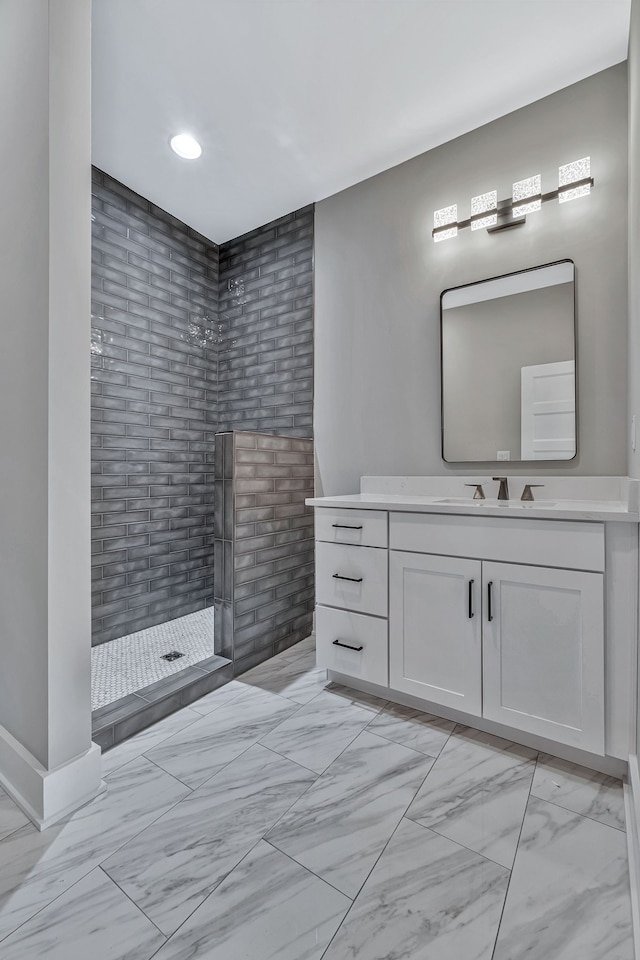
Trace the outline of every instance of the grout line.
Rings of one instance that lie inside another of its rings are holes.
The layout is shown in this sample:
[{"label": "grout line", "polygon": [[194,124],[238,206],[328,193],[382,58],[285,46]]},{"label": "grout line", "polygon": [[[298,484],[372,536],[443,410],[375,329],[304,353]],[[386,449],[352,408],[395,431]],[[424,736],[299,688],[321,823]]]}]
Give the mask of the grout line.
[{"label": "grout line", "polygon": [[[250,749],[255,745],[257,745],[261,741],[252,739],[238,754],[230,759],[226,762],[217,770],[203,781],[195,787],[190,787],[176,776],[170,773],[158,763],[152,760],[144,754],[142,756],[147,760],[152,763],[160,769],[165,773],[173,777],[181,783],[184,783],[185,786],[193,792],[201,787],[206,783],[207,783],[224,770],[228,766],[236,760]],[[204,720],[213,714],[217,713],[219,707],[217,709],[204,716],[200,716],[198,720]],[[236,698],[233,698],[233,700],[229,701],[225,704],[221,704],[220,707],[230,705],[235,702]],[[178,736],[184,731],[179,731],[171,736]],[[279,722],[271,729],[276,729],[279,724],[285,720]],[[288,716],[292,716],[299,711],[295,711]],[[262,736],[268,736],[271,730],[266,733]],[[185,730],[190,728],[192,725],[191,723],[188,727],[184,728]],[[269,717],[266,721],[261,722],[268,722]],[[280,698],[285,702],[284,698]],[[181,799],[188,799],[186,797]],[[290,719],[288,717],[284,719]],[[155,748],[149,748],[150,750]],[[277,751],[271,751],[275,753]],[[300,763],[298,766],[302,766]],[[256,721],[257,723],[261,721]]]},{"label": "grout line", "polygon": [[136,902],[106,870],[101,864],[96,868],[101,871],[108,880],[115,885],[122,894],[149,923],[155,927],[164,939],[166,944],[167,936]]},{"label": "grout line", "polygon": [[528,805],[532,795],[531,792],[535,775],[539,761],[540,753],[536,751],[536,756],[532,774],[529,785],[527,798],[525,804],[512,865],[509,875],[501,912],[497,927],[491,956],[491,960],[494,960],[500,932],[505,913],[506,906],[510,887],[518,856],[523,828],[527,813]]},{"label": "grout line", "polygon": [[[150,758],[145,754],[141,754],[140,756],[160,770],[165,774],[171,777],[193,793],[196,788],[190,786],[174,774],[171,773],[154,760]],[[183,797],[178,803],[187,798]],[[139,759],[139,757],[134,759]]]},{"label": "grout line", "polygon": [[253,851],[258,844],[262,842],[262,838],[259,838],[235,865],[220,881],[216,886],[194,909],[182,922],[170,936],[151,956],[148,960],[152,960],[166,944],[172,942],[179,932],[189,921],[198,910],[204,906],[212,896],[214,896],[219,888],[227,879],[247,858]]},{"label": "grout line", "polygon": [[484,853],[480,853],[467,845],[442,833],[435,827],[424,824],[405,813],[402,818],[425,830],[427,830],[452,843],[466,850],[470,853],[488,862],[492,863],[501,869],[510,873],[513,867],[508,867]]},{"label": "grout line", "polygon": [[544,797],[540,797],[534,793],[530,793],[531,797],[541,802],[550,804],[571,814],[576,817],[593,822],[626,835],[626,829],[623,827],[617,827],[589,815],[580,813],[560,803]]},{"label": "grout line", "polygon": [[452,734],[448,734],[441,748],[435,754],[431,753],[427,753],[413,746],[411,746],[399,740],[392,739],[388,736],[386,736],[374,728],[370,729],[372,724],[378,718],[374,717],[367,725],[365,729],[373,735],[388,742],[404,747],[433,760],[437,760],[447,743],[451,735]]},{"label": "grout line", "polygon": [[[328,949],[333,939],[344,922],[354,903],[372,872],[385,851],[389,843],[405,816],[406,812],[413,801],[417,793],[420,789],[434,764],[433,763],[423,778],[420,782],[410,799],[406,805],[403,812],[400,816],[391,834],[383,846],[379,854],[376,858],[373,864],[367,873],[354,898],[335,887],[333,888],[347,897],[352,900],[352,904],[334,934],[326,949]],[[353,744],[363,732],[367,731],[368,726],[367,724],[332,762],[327,766],[323,772],[313,784],[311,784],[306,793],[310,792],[313,786],[320,781],[323,776],[328,773],[331,767]],[[300,862],[289,854],[277,847],[275,842],[267,840],[281,852],[293,859],[296,863]],[[326,879],[316,874],[307,867],[304,867],[328,885],[335,886]],[[432,758],[425,758],[425,755],[413,750],[410,751],[423,760]],[[291,809],[297,805],[302,796],[293,804]],[[402,746],[404,745],[394,744],[396,746]],[[390,743],[392,741],[383,741]],[[412,749],[405,747],[403,749]],[[299,865],[304,866],[304,864]]]},{"label": "grout line", "polygon": [[[388,847],[404,818],[404,813],[399,820],[368,873],[353,899],[351,904],[345,915],[339,925],[322,955],[320,960],[325,956],[335,938],[347,919],[353,907],[356,903],[366,883]],[[404,810],[408,809],[409,804]]]},{"label": "grout line", "polygon": [[[292,759],[260,741],[255,744],[277,756],[299,767],[303,770],[314,775],[315,779],[313,782],[321,777],[328,767],[321,774],[311,768],[297,761]],[[300,798],[299,796],[294,803]]]},{"label": "grout line", "polygon": [[277,847],[275,843],[263,837],[263,842],[268,844],[274,851],[286,857],[287,859],[322,883],[333,889],[346,899],[350,901],[350,908],[353,904],[354,898],[345,893],[325,878],[322,877],[305,865],[299,861],[292,855]]}]

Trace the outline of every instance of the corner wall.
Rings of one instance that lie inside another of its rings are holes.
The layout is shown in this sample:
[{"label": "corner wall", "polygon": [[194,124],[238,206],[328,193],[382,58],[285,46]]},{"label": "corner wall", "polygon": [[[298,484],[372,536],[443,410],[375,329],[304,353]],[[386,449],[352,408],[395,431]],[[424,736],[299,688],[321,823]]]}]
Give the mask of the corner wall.
[{"label": "corner wall", "polygon": [[[439,299],[442,289],[564,258],[576,261],[579,399],[579,458],[561,466],[509,466],[507,473],[626,474],[627,470],[627,359],[627,85],[624,62],[316,204],[315,213],[315,384],[316,494],[333,495],[357,491],[361,475],[442,475],[474,472],[473,465],[445,465],[440,454],[440,376]],[[467,215],[471,197],[496,187],[500,199],[511,195],[512,182],[540,171],[544,190],[556,188],[558,165],[590,154],[595,185],[590,197],[566,204],[548,203],[521,228],[496,234],[463,230],[455,240],[434,244],[431,237],[434,210],[457,201],[461,216]]]},{"label": "corner wall", "polygon": [[100,786],[100,751],[91,745],[90,704],[90,638],[89,365],[87,353],[90,300],[90,5],[81,0],[4,0],[0,5],[0,125],[12,134],[1,143],[0,205],[5,242],[0,260],[0,291],[3,314],[3,348],[0,352],[0,632],[0,782],[38,825],[44,826],[94,796]]}]

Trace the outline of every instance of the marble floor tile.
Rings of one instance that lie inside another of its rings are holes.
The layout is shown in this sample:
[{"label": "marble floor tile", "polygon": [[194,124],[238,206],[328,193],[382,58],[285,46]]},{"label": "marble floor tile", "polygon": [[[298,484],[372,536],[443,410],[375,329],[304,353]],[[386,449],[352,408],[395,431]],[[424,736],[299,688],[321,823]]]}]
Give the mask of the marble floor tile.
[{"label": "marble floor tile", "polygon": [[236,867],[157,954],[155,960],[241,960],[319,960],[350,905],[351,901],[265,842],[261,840],[247,857]]},{"label": "marble floor tile", "polygon": [[625,833],[532,796],[529,801],[493,960],[618,960],[633,960],[634,953]]},{"label": "marble floor tile", "polygon": [[197,790],[125,845],[112,857],[102,864],[103,868],[158,927],[167,935],[174,932],[315,780],[314,774],[259,745],[254,745]]},{"label": "marble floor tile", "polygon": [[406,814],[409,818],[508,868],[512,867],[535,765],[536,751],[466,727],[457,727],[440,754],[426,780]]},{"label": "marble floor tile", "polygon": [[98,867],[82,879],[7,938],[0,946],[0,954],[4,960],[34,960],[45,957],[50,960],[148,960],[165,941],[165,937]]},{"label": "marble floor tile", "polygon": [[315,662],[307,663],[305,657],[299,657],[293,660],[280,660],[276,658],[268,660],[240,676],[239,681],[244,684],[251,685],[289,699],[301,704],[306,704],[321,692],[328,682],[326,669],[315,667]]},{"label": "marble floor tile", "polygon": [[4,790],[0,787],[0,840],[29,823],[29,818],[25,815]]},{"label": "marble floor tile", "polygon": [[108,791],[63,821],[42,832],[30,824],[13,833],[0,842],[0,940],[10,933],[71,886],[190,792],[183,784],[144,758],[138,758],[117,770],[107,778]]},{"label": "marble floor tile", "polygon": [[103,753],[102,758],[102,767],[103,777],[108,775],[132,760],[142,755],[147,751],[200,719],[201,714],[194,712],[190,707],[186,707],[162,719],[144,730]]},{"label": "marble floor tile", "polygon": [[288,812],[266,837],[270,842],[350,897],[355,896],[425,777],[433,764],[433,759],[364,731],[342,754]]},{"label": "marble floor tile", "polygon": [[556,803],[574,812],[602,822],[621,830],[625,830],[624,802],[622,781],[548,755],[541,754],[538,759],[531,789],[531,793],[541,799]]},{"label": "marble floor tile", "polygon": [[192,788],[198,787],[279,724],[301,708],[298,704],[264,691],[247,688],[245,693],[224,704],[214,711],[149,751],[146,756],[159,766]]},{"label": "marble floor tile", "polygon": [[374,714],[371,708],[353,704],[348,700],[324,691],[264,737],[262,742],[271,749],[317,773],[322,773],[368,724]]},{"label": "marble floor tile", "polygon": [[231,701],[241,694],[246,693],[246,686],[236,680],[231,681],[205,695],[196,701],[190,704],[190,709],[201,715],[206,715],[216,710],[221,706]]},{"label": "marble floor tile", "polygon": [[475,960],[491,960],[509,876],[508,870],[411,821],[403,820],[371,873],[348,915],[324,956],[324,960]]},{"label": "marble floor tile", "polygon": [[454,722],[439,718],[412,708],[388,702],[378,715],[369,725],[369,730],[377,735],[411,748],[432,757],[437,757],[443,748],[456,725]]}]

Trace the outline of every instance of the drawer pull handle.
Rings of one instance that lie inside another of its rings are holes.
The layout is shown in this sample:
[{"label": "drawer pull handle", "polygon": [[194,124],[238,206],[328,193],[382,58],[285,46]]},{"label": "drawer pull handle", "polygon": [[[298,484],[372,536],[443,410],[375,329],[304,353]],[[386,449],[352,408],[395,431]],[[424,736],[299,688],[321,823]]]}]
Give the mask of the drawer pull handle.
[{"label": "drawer pull handle", "polygon": [[475,580],[471,579],[468,584],[468,618],[470,619],[474,617],[473,600],[473,588]]},{"label": "drawer pull handle", "polygon": [[359,583],[363,582],[363,577],[356,578],[345,576],[336,573],[332,575],[333,578],[338,579],[344,580],[352,582]]},{"label": "drawer pull handle", "polygon": [[489,580],[487,588],[488,608],[488,620],[490,623],[493,619],[492,602],[492,592],[493,582]]},{"label": "drawer pull handle", "polygon": [[353,525],[349,525],[343,524],[336,523],[332,524],[333,529],[334,528],[354,530],[362,530],[364,526],[360,525],[359,526]]},{"label": "drawer pull handle", "polygon": [[353,651],[360,652],[364,649],[363,645],[357,646],[357,647],[343,642],[338,639],[333,641],[333,645],[336,645]]}]

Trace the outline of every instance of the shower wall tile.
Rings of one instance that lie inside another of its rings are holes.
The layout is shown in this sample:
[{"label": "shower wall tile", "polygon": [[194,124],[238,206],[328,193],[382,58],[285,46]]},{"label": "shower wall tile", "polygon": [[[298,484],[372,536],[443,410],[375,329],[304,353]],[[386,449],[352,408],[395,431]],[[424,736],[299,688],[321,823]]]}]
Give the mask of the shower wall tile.
[{"label": "shower wall tile", "polygon": [[213,603],[214,465],[217,422],[217,345],[201,346],[205,330],[217,331],[219,279],[219,251],[216,245],[104,173],[93,168],[93,288],[91,350],[92,410],[92,517],[93,645],[193,612]]},{"label": "shower wall tile", "polygon": [[258,431],[289,437],[310,437],[312,432],[313,362],[313,206],[308,206],[220,246],[220,283],[219,316],[225,342],[220,345],[218,418],[220,431]]},{"label": "shower wall tile", "polygon": [[[312,440],[243,431],[216,435],[216,482],[224,507],[224,518],[217,530],[227,531],[215,540],[216,558],[216,630],[223,655],[233,658],[235,675],[240,674],[311,633],[314,599],[314,511],[305,505],[304,500],[313,494],[314,461]],[[258,498],[273,497],[272,503],[258,504]],[[283,495],[277,492],[282,483],[290,485]],[[246,485],[260,482],[254,491]],[[225,576],[219,575],[222,562]],[[252,479],[259,471],[260,481]]]},{"label": "shower wall tile", "polygon": [[[238,655],[246,667],[309,631],[313,569],[304,559],[312,515],[300,506],[310,489],[313,466],[306,449],[288,447],[289,439],[311,437],[313,384],[313,206],[304,208],[219,247],[96,168],[93,172],[92,437],[93,644],[100,643],[215,603],[216,647],[223,656]],[[198,342],[207,328],[212,342],[205,348]],[[225,431],[221,445],[215,446],[215,431]]]}]

